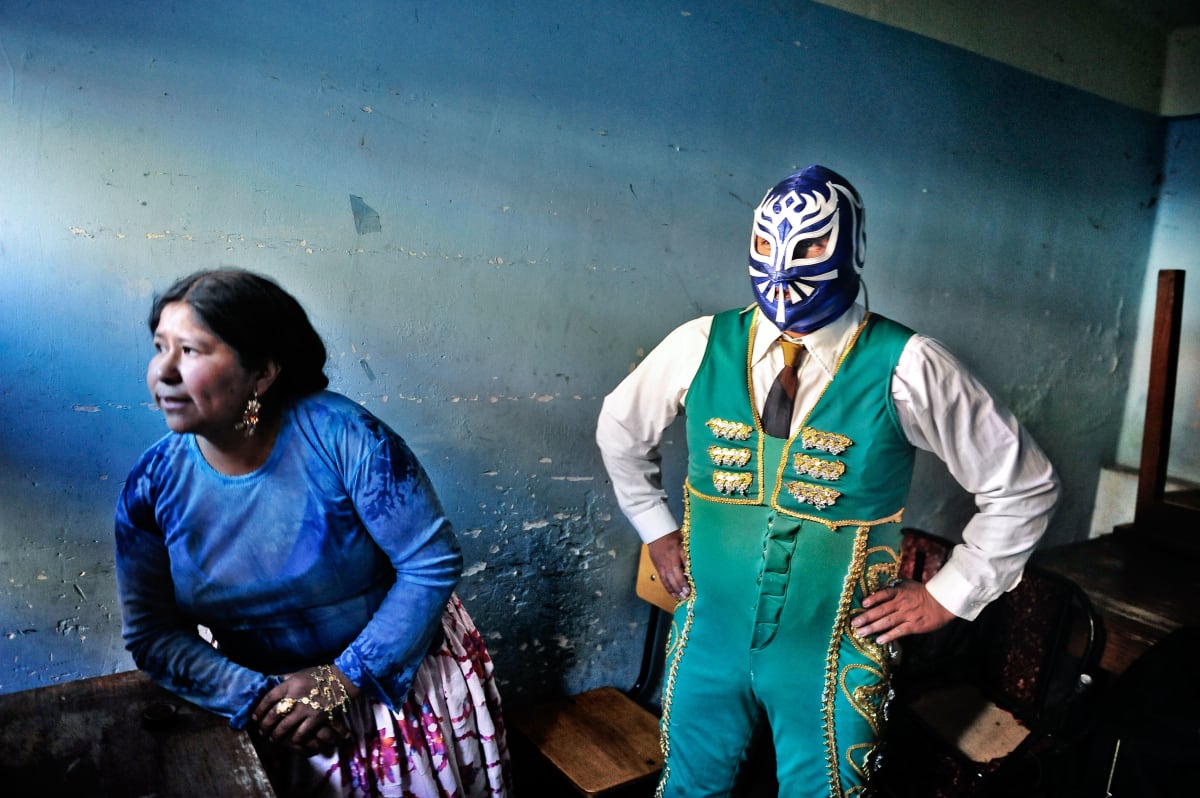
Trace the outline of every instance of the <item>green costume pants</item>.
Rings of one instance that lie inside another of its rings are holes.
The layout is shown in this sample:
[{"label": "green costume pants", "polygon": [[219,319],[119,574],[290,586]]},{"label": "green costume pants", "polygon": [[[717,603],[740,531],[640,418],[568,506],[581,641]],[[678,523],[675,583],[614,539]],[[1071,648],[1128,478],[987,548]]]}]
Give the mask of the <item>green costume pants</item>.
[{"label": "green costume pants", "polygon": [[898,572],[899,524],[831,527],[778,513],[770,507],[718,502],[690,495],[685,534],[692,596],[677,608],[669,641],[664,686],[662,729],[667,758],[657,795],[666,798],[698,798],[729,795],[757,724],[766,719],[775,744],[780,797],[857,796],[862,793],[887,686],[884,652],[873,641],[859,637],[848,625],[865,595],[884,585]]}]

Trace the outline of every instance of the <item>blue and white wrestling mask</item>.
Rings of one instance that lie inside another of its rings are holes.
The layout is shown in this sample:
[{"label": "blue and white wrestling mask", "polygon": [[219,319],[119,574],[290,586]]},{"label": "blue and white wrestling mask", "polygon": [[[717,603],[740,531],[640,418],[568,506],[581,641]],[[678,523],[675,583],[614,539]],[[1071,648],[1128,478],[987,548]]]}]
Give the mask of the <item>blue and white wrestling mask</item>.
[{"label": "blue and white wrestling mask", "polygon": [[805,333],[821,328],[841,315],[857,298],[865,254],[864,208],[859,194],[848,181],[825,167],[814,165],[794,173],[769,190],[755,212],[749,255],[749,271],[758,306],[782,331]]}]

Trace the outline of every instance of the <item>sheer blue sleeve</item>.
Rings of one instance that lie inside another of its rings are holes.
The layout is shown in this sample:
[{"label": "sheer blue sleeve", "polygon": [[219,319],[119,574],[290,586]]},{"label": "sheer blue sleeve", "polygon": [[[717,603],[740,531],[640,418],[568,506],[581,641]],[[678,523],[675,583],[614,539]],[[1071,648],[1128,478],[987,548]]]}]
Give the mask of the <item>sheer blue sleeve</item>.
[{"label": "sheer blue sleeve", "polygon": [[131,473],[117,505],[115,516],[115,548],[119,598],[123,609],[123,633],[126,646],[138,667],[163,687],[209,711],[231,718],[233,728],[243,728],[260,696],[277,681],[231,662],[200,636],[197,621],[184,613],[176,602],[167,547],[153,511],[153,481],[150,474],[154,458],[149,456]]},{"label": "sheer blue sleeve", "polygon": [[371,537],[390,560],[397,579],[367,625],[334,663],[356,684],[395,710],[403,702],[417,669],[440,631],[440,619],[462,570],[462,556],[450,522],[445,515],[427,475],[404,441],[384,428],[381,440],[358,466],[347,485],[359,515]]}]

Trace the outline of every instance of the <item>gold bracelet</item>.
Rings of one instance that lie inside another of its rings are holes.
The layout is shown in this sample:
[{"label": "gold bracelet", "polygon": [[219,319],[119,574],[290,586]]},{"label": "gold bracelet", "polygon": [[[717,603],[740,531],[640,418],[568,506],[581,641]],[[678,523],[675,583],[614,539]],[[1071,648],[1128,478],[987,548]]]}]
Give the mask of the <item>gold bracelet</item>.
[{"label": "gold bracelet", "polygon": [[325,712],[328,716],[331,724],[337,721],[337,712],[347,713],[350,705],[348,692],[344,684],[335,674],[331,665],[323,665],[311,670],[310,675],[318,685],[311,688],[308,695],[298,698],[283,698],[274,705],[274,711],[281,716],[289,714],[297,703],[303,704],[319,712]]},{"label": "gold bracelet", "polygon": [[[344,684],[334,672],[332,665],[323,665],[314,670],[313,676],[317,684],[310,692],[309,700],[300,700],[312,707],[326,712],[331,723],[336,722],[338,710],[344,714],[348,711],[350,703],[348,692]],[[315,700],[319,696],[324,702],[320,704]]]}]

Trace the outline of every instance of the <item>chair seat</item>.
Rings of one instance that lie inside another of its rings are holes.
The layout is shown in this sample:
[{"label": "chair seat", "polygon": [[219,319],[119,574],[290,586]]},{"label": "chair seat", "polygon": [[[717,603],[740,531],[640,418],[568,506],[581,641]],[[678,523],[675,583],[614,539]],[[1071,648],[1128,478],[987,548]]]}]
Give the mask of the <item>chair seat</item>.
[{"label": "chair seat", "polygon": [[933,730],[948,746],[957,749],[972,761],[981,764],[1008,756],[1029,736],[1030,730],[1009,712],[999,707],[971,685],[952,685],[928,690],[914,700],[909,709]]},{"label": "chair seat", "polygon": [[663,764],[659,741],[658,718],[615,687],[602,687],[579,694],[556,699],[513,712],[508,724],[522,735],[584,796],[604,796],[640,783],[649,783],[656,780]]}]

